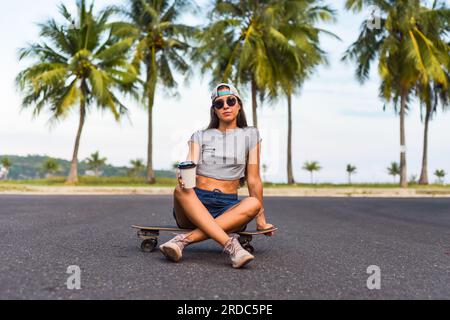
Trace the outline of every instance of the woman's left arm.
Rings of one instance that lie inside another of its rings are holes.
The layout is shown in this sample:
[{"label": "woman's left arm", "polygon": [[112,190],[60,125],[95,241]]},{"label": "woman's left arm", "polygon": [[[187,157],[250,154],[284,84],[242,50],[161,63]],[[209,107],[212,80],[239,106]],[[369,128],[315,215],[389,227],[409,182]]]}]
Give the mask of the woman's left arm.
[{"label": "woman's left arm", "polygon": [[[249,157],[247,165],[247,183],[248,187],[249,195],[258,199],[261,203],[262,207],[256,218],[257,230],[264,230],[272,228],[274,225],[267,223],[264,209],[263,192],[263,186],[262,181],[260,175],[260,155],[261,145],[259,142],[254,149],[249,152]],[[274,233],[268,233],[267,236],[272,236]]]}]

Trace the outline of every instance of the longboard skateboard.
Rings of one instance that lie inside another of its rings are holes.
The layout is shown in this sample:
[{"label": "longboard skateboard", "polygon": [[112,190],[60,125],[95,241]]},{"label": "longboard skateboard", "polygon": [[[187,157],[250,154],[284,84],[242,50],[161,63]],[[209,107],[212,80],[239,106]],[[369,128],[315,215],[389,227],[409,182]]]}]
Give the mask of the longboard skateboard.
[{"label": "longboard skateboard", "polygon": [[[143,252],[149,253],[154,251],[158,244],[158,239],[161,232],[174,232],[187,233],[192,231],[192,229],[182,229],[175,227],[145,227],[133,225],[132,228],[138,230],[137,234],[140,239],[143,240],[140,247]],[[260,231],[246,231],[234,233],[239,235],[239,241],[244,249],[251,253],[255,252],[254,251],[254,247],[250,244],[253,239],[253,236],[263,235],[267,233],[278,231],[278,227]]]}]

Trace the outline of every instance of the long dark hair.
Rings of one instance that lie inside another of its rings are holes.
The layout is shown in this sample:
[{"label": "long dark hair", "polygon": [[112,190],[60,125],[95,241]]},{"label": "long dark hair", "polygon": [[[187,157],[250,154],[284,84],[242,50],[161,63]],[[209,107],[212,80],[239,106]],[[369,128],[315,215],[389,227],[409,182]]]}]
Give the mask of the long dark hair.
[{"label": "long dark hair", "polygon": [[[240,128],[247,128],[248,124],[242,101],[238,98],[236,97],[239,104],[241,108],[237,117],[237,127]],[[220,120],[215,111],[214,107],[212,106],[210,110],[210,114],[211,118],[210,123],[207,129],[207,130],[212,129],[218,129],[220,125]],[[247,172],[247,166],[246,164],[245,173],[245,177],[240,179],[240,187],[244,187],[247,180],[248,173]],[[228,89],[228,86],[223,86],[218,89],[219,90],[224,89]],[[246,161],[248,164],[248,154],[247,157],[247,161]]]}]

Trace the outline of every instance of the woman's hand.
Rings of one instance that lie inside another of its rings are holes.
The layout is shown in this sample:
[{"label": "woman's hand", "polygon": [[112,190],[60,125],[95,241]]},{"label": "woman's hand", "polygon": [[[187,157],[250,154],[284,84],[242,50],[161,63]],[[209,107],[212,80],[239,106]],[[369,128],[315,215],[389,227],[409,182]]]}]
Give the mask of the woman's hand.
[{"label": "woman's hand", "polygon": [[[267,223],[265,213],[264,207],[263,209],[262,207],[256,219],[257,230],[259,231],[271,229],[275,227],[274,225]],[[274,232],[270,232],[265,234],[266,236],[270,237],[274,235]]]},{"label": "woman's hand", "polygon": [[183,180],[182,181],[181,173],[180,169],[177,169],[177,176],[178,184],[181,189],[184,189],[185,188],[185,184]]},{"label": "woman's hand", "polygon": [[[269,223],[258,223],[257,226],[257,230],[259,231],[266,230],[274,228],[274,225],[273,225]],[[274,232],[264,233],[265,236],[272,237],[274,234]]]}]

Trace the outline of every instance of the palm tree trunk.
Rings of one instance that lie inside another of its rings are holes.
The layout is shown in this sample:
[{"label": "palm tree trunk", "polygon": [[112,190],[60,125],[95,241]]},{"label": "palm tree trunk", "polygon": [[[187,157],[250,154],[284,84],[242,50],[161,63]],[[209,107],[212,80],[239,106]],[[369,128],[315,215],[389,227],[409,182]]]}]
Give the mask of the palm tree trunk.
[{"label": "palm tree trunk", "polygon": [[67,183],[71,184],[78,183],[78,154],[81,137],[82,131],[84,126],[86,114],[86,107],[84,98],[83,98],[81,103],[80,104],[80,113],[79,126],[76,138],[73,155],[68,179],[67,178]]},{"label": "palm tree trunk", "polygon": [[288,184],[293,184],[295,183],[293,175],[292,158],[292,98],[290,92],[287,96],[288,100],[288,140],[287,161],[287,168]]},{"label": "palm tree trunk", "polygon": [[153,47],[152,51],[152,55],[150,64],[147,69],[147,80],[148,92],[147,90],[148,98],[148,139],[147,162],[147,184],[156,184],[155,174],[153,168],[153,111],[155,95],[157,78],[156,61],[155,49]]},{"label": "palm tree trunk", "polygon": [[427,185],[429,184],[428,173],[427,169],[428,165],[427,157],[428,155],[428,140],[429,122],[431,114],[431,107],[427,107],[424,128],[424,136],[423,151],[422,166],[420,178],[419,183],[421,185]]},{"label": "palm tree trunk", "polygon": [[400,143],[401,147],[400,160],[400,188],[407,188],[408,184],[407,179],[407,173],[406,152],[406,148],[405,125],[405,119],[406,103],[407,93],[405,89],[402,90],[401,98],[400,121]]},{"label": "palm tree trunk", "polygon": [[155,97],[150,94],[148,98],[149,102],[148,119],[148,136],[147,165],[147,183],[152,184],[156,183],[155,174],[154,175],[153,164],[153,124],[152,126],[153,120],[153,102],[154,98]]},{"label": "palm tree trunk", "polygon": [[256,82],[253,78],[251,83],[252,99],[252,103],[253,121],[253,126],[257,128],[258,128],[257,109],[258,105],[257,104],[257,89]]}]

